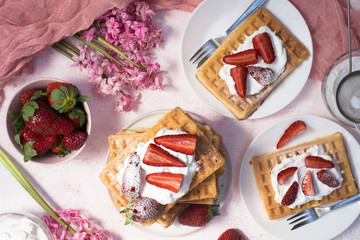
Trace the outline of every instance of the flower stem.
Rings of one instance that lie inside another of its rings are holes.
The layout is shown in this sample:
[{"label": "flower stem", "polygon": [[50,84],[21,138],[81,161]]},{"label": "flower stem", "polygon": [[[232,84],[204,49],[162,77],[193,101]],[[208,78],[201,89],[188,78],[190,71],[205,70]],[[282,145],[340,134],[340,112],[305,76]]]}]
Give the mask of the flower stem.
[{"label": "flower stem", "polygon": [[53,210],[39,194],[31,184],[15,165],[4,152],[0,149],[0,161],[7,169],[17,180],[33,198],[48,214],[52,216],[55,220],[69,231],[72,235],[76,235],[76,231],[67,223],[63,220],[59,218],[58,214]]},{"label": "flower stem", "polygon": [[107,52],[102,48],[96,44],[92,42],[86,42],[86,40],[80,37],[80,33],[79,35],[78,33],[74,35],[74,37],[86,44],[93,48],[97,51],[104,55],[106,57],[122,66],[124,66],[124,64],[120,62],[116,59],[113,57]]},{"label": "flower stem", "polygon": [[58,46],[54,44],[53,46],[52,44],[52,48],[53,48],[57,51],[59,52],[73,61],[75,60],[71,57],[74,56],[64,50]]},{"label": "flower stem", "polygon": [[59,41],[59,45],[60,44],[67,48],[78,56],[80,55],[80,51],[75,46],[63,39],[64,40]]},{"label": "flower stem", "polygon": [[147,72],[147,68],[138,63],[136,63],[132,60],[127,57],[122,51],[115,46],[105,40],[104,38],[97,36],[95,39],[100,43],[107,47],[108,48],[114,51],[118,54],[123,58],[132,64],[146,72]]}]

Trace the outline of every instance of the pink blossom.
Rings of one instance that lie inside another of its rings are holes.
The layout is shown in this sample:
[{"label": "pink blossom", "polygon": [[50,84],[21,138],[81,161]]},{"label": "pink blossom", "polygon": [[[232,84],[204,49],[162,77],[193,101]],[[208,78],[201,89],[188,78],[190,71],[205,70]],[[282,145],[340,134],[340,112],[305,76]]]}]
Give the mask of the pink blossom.
[{"label": "pink blossom", "polygon": [[154,14],[153,10],[150,9],[148,4],[147,4],[143,2],[139,2],[136,7],[136,11],[137,15],[140,15],[143,21],[146,21],[148,16],[150,15],[154,15]]},{"label": "pink blossom", "polygon": [[84,31],[82,35],[81,34],[81,38],[83,38],[87,41],[85,42],[90,42],[94,39],[96,31],[96,28],[94,27],[89,28],[88,30]]},{"label": "pink blossom", "polygon": [[137,101],[140,95],[141,94],[138,94],[133,97],[132,97],[129,95],[127,95],[123,94],[120,98],[116,105],[116,106],[115,110],[117,111],[124,112],[128,112],[132,110],[136,101]]},{"label": "pink blossom", "polygon": [[70,66],[73,67],[78,67],[81,72],[84,67],[85,67],[84,60],[83,58],[76,56],[74,56],[72,57],[75,63]]},{"label": "pink blossom", "polygon": [[107,32],[112,35],[113,38],[115,39],[117,35],[120,31],[119,28],[120,24],[117,22],[116,22],[114,17],[109,18],[111,19],[106,20]]},{"label": "pink blossom", "polygon": [[134,22],[132,26],[130,27],[135,31],[135,35],[140,38],[142,39],[145,38],[145,34],[148,30],[149,29],[145,27],[144,24],[140,23]]}]

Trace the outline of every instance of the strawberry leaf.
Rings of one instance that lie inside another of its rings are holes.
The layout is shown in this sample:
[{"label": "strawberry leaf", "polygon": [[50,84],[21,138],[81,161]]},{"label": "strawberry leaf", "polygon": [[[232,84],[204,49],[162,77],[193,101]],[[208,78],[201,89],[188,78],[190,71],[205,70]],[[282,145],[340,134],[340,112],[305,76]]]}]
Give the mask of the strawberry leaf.
[{"label": "strawberry leaf", "polygon": [[[66,100],[68,93],[67,89],[65,87],[61,86],[60,85],[60,90],[58,89],[53,90],[51,94],[51,99],[53,102],[57,102],[60,103]],[[65,89],[65,91],[62,90]]]},{"label": "strawberry leaf", "polygon": [[12,123],[14,124],[12,124],[15,129],[15,130],[17,133],[24,129],[25,127],[25,123],[23,118],[21,114],[20,116],[18,116],[16,120]]},{"label": "strawberry leaf", "polygon": [[35,112],[35,110],[39,108],[39,105],[34,101],[28,101],[23,107],[21,113],[22,111],[22,116],[25,121],[29,121],[29,117],[34,116]]},{"label": "strawberry leaf", "polygon": [[88,102],[92,99],[90,97],[86,96],[81,96],[77,98],[77,102]]},{"label": "strawberry leaf", "polygon": [[16,118],[20,116],[21,112],[9,112],[8,114],[13,117],[17,117]]},{"label": "strawberry leaf", "polygon": [[69,84],[69,88],[70,96],[75,97],[79,94],[79,91],[77,87],[71,84]]},{"label": "strawberry leaf", "polygon": [[40,90],[36,92],[35,92],[30,99],[30,101],[34,101],[40,98],[41,97],[46,95],[46,93],[45,93]]},{"label": "strawberry leaf", "polygon": [[24,146],[24,161],[26,162],[30,160],[31,160],[31,158],[36,156],[37,154],[36,150],[33,149],[33,143],[34,145],[35,141],[28,141]]},{"label": "strawberry leaf", "polygon": [[20,134],[19,133],[15,135],[14,138],[15,142],[22,148],[20,149],[24,149],[24,146],[21,141]]}]

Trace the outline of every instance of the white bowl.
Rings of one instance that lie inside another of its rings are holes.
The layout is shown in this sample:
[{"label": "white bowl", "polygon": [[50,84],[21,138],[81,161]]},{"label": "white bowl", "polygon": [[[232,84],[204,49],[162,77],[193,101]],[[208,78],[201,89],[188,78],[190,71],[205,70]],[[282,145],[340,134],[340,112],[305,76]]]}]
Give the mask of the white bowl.
[{"label": "white bowl", "polygon": [[45,223],[41,219],[34,215],[27,213],[22,213],[12,212],[10,213],[0,213],[0,239],[11,239],[10,236],[14,238],[16,237],[12,234],[17,234],[19,238],[19,234],[28,234],[35,238],[33,239],[44,240],[52,240],[52,235],[49,229]]},{"label": "white bowl", "polygon": [[[22,107],[19,100],[20,93],[25,90],[34,89],[41,89],[46,90],[47,85],[52,82],[66,82],[66,81],[54,78],[43,78],[45,79],[40,79],[30,82],[19,90],[13,97],[11,101],[7,110],[7,113],[12,112],[20,112]],[[50,151],[43,156],[37,157],[32,158],[31,162],[46,164],[57,164],[66,162],[72,159],[78,155],[82,150],[86,144],[87,140],[86,140],[82,147],[77,150],[71,151],[71,153],[63,157],[60,157]],[[6,120],[7,132],[10,139],[15,148],[23,155],[24,153],[20,146],[15,142],[14,137],[16,132],[12,124],[15,118],[7,114]],[[87,116],[86,129],[87,134],[89,137],[91,130],[91,116],[89,107],[86,101],[83,106]]]}]

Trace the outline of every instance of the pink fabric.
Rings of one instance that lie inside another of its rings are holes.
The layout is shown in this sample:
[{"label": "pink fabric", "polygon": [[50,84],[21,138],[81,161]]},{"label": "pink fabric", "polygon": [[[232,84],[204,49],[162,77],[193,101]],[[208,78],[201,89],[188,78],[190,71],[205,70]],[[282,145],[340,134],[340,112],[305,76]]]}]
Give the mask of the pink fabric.
[{"label": "pink fabric", "polygon": [[[0,90],[4,88],[7,82],[11,80],[15,75],[25,69],[30,70],[26,66],[35,55],[47,49],[54,43],[81,30],[88,28],[96,18],[110,9],[115,7],[122,8],[128,4],[130,0],[53,0],[0,0],[0,83]],[[203,0],[149,0],[148,2],[154,10],[171,9],[175,9],[187,11],[191,11]]]},{"label": "pink fabric", "polygon": [[[317,0],[313,1],[307,0],[289,0],[298,10],[303,16],[308,25],[312,36],[313,44],[313,63],[310,78],[320,80],[322,80],[324,73],[330,64],[340,55],[348,51],[347,8],[347,0]],[[351,9],[352,48],[353,49],[360,47],[360,10]]]}]

